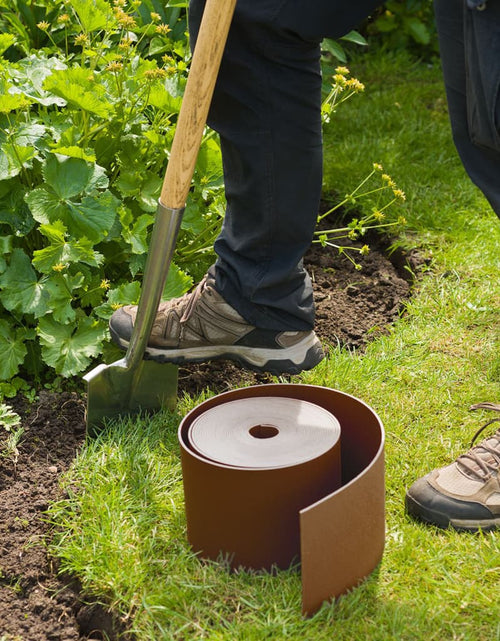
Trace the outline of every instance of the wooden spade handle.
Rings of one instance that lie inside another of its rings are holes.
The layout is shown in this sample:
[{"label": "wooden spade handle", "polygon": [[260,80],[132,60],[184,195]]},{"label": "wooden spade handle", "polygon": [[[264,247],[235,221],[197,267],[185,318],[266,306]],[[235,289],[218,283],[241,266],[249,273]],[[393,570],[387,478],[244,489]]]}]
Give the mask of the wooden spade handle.
[{"label": "wooden spade handle", "polygon": [[139,364],[142,360],[169,269],[188,194],[221,60],[234,9],[237,0],[207,0],[194,52],[161,193],[144,273],[141,295],[132,334],[125,358],[126,368],[140,372]]},{"label": "wooden spade handle", "polygon": [[180,209],[185,206],[195,166],[219,68],[235,6],[237,0],[207,0],[193,56],[165,176],[159,201],[166,207],[172,209]]}]

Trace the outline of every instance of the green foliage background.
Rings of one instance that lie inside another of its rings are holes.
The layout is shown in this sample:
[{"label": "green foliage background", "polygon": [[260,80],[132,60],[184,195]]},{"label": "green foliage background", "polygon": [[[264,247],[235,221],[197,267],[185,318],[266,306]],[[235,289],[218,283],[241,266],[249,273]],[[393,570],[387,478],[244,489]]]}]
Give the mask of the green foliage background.
[{"label": "green foliage background", "polygon": [[[119,305],[138,302],[148,243],[190,59],[185,2],[134,1],[116,0],[113,5],[104,0],[39,0],[34,4],[19,0],[0,0],[0,355],[0,389],[4,395],[12,395],[25,380],[38,383],[82,373],[105,348],[107,319]],[[173,265],[165,291],[166,298],[183,293],[203,274],[212,259],[212,247],[224,209],[223,183],[219,145],[215,136],[207,131],[202,147]]]},{"label": "green foliage background", "polygon": [[433,0],[387,0],[371,17],[365,28],[365,35],[373,42],[377,41],[382,44],[384,48],[395,50],[403,49],[426,60],[438,54],[438,44],[436,30],[434,21]]}]

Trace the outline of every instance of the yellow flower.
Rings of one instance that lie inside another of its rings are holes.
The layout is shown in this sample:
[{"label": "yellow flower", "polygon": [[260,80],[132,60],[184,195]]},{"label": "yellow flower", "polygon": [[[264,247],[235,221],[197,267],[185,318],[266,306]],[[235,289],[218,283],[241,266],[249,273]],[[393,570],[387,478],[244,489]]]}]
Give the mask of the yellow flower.
[{"label": "yellow flower", "polygon": [[115,3],[115,7],[114,11],[115,17],[120,26],[127,29],[134,29],[137,25],[135,19],[129,15],[120,7],[116,1]]},{"label": "yellow flower", "polygon": [[396,187],[396,184],[388,174],[383,174],[381,177],[383,181],[387,184],[387,186],[392,188],[393,189],[397,188]]},{"label": "yellow flower", "polygon": [[381,221],[385,219],[385,214],[382,212],[377,210],[373,212],[373,215],[376,220],[380,222]]},{"label": "yellow flower", "polygon": [[368,255],[370,251],[370,250],[369,246],[365,244],[361,247],[360,252],[361,255]]},{"label": "yellow flower", "polygon": [[407,200],[406,199],[406,194],[400,189],[394,189],[393,192],[395,197],[400,199],[403,201]]},{"label": "yellow flower", "polygon": [[146,70],[144,73],[144,77],[148,79],[149,80],[155,80],[164,78],[167,74],[166,70],[156,68],[154,69]]},{"label": "yellow flower", "polygon": [[114,61],[110,63],[109,63],[106,68],[107,71],[116,72],[121,71],[123,68],[123,62]]},{"label": "yellow flower", "polygon": [[379,163],[373,163],[373,170],[378,171],[383,171],[383,166]]},{"label": "yellow flower", "polygon": [[126,15],[124,15],[118,20],[119,24],[124,28],[131,29],[136,28],[137,24],[135,20],[132,16]]},{"label": "yellow flower", "polygon": [[163,34],[161,35],[166,35],[171,31],[171,27],[170,29],[169,25],[163,23],[161,24],[156,26],[156,30],[155,28],[156,33]]},{"label": "yellow flower", "polygon": [[346,81],[346,86],[350,89],[357,93],[360,92],[364,91],[365,87],[364,84],[355,78],[351,78]]},{"label": "yellow flower", "polygon": [[70,16],[67,14],[63,14],[58,17],[58,22],[64,24],[66,24],[70,22],[71,20]]},{"label": "yellow flower", "polygon": [[45,21],[42,21],[37,24],[37,26],[38,28],[43,31],[47,31],[50,27],[50,25],[49,23]]},{"label": "yellow flower", "polygon": [[84,47],[88,45],[89,41],[87,35],[83,33],[82,33],[77,36],[76,37],[74,42],[76,46],[80,46]]},{"label": "yellow flower", "polygon": [[52,266],[53,271],[60,272],[64,271],[66,269],[66,265],[62,263],[58,263],[58,264]]},{"label": "yellow flower", "polygon": [[350,72],[348,68],[344,66],[339,66],[335,68],[335,72],[340,75],[345,76],[349,74]]},{"label": "yellow flower", "polygon": [[100,284],[100,288],[104,290],[106,290],[110,288],[110,283],[108,279],[102,279]]},{"label": "yellow flower", "polygon": [[111,308],[115,311],[121,308],[124,305],[117,303],[111,303]]},{"label": "yellow flower", "polygon": [[127,38],[123,38],[118,45],[118,48],[122,50],[126,50],[130,49],[133,45],[133,41],[131,39]]},{"label": "yellow flower", "polygon": [[151,12],[150,15],[151,19],[153,22],[157,22],[161,20],[161,15],[155,12]]}]

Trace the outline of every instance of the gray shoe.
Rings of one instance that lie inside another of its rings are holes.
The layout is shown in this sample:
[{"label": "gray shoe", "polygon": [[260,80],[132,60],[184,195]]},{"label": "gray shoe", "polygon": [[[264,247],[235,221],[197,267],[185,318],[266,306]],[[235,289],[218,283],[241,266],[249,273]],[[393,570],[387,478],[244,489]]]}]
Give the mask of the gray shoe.
[{"label": "gray shoe", "polygon": [[[160,304],[148,342],[145,357],[160,362],[169,362],[180,364],[219,359],[230,359],[249,369],[276,374],[295,374],[313,367],[325,357],[319,340],[313,331],[276,331],[259,329],[247,323],[243,317],[223,299],[214,286],[213,277],[207,276],[194,291],[183,296]],[[112,314],[109,324],[112,340],[123,349],[127,349],[130,340],[137,311],[136,306],[124,306]]]},{"label": "gray shoe", "polygon": [[[417,480],[406,492],[406,507],[408,514],[423,521],[443,528],[452,527],[458,530],[472,531],[483,530],[493,530],[500,527],[500,428],[496,433],[474,446],[466,453],[460,456],[450,465],[435,470]],[[485,409],[500,412],[500,404],[480,403],[472,406],[470,410]],[[500,422],[500,418],[493,418],[482,427],[473,439],[473,443],[484,428],[495,422]]]}]

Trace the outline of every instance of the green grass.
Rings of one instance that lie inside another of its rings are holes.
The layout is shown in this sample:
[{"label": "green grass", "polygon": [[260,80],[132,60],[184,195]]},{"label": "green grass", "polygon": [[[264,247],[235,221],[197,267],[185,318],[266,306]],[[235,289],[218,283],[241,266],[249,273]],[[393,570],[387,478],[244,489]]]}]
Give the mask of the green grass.
[{"label": "green grass", "polygon": [[500,224],[481,195],[468,181],[455,153],[450,136],[439,69],[415,65],[404,56],[369,54],[352,65],[353,73],[367,85],[366,94],[340,109],[326,131],[325,186],[345,192],[371,170],[371,162],[381,162],[408,197],[403,209],[409,225],[404,244],[421,246],[432,258],[431,268],[416,286],[411,302],[388,336],[376,339],[362,355],[333,348],[329,359],[310,372],[297,378],[297,382],[325,385],[351,393],[369,403],[381,417],[386,430],[387,537],[385,554],[379,568],[356,590],[332,604],[327,604],[310,620],[300,616],[300,576],[294,571],[266,574],[229,574],[222,564],[199,562],[186,544],[182,483],[176,432],[180,418],[203,398],[182,398],[175,413],[161,413],[151,419],[115,424],[84,448],[68,478],[69,499],[52,507],[52,518],[59,526],[53,549],[61,558],[61,567],[77,574],[85,587],[126,618],[138,641],[205,639],[216,640],[321,640],[500,640],[500,605],[498,594],[500,571],[500,533],[468,535],[426,527],[407,518],[403,505],[405,487],[432,468],[445,464],[463,451],[487,415],[467,412],[469,405],[482,400],[500,400],[499,268]]}]

